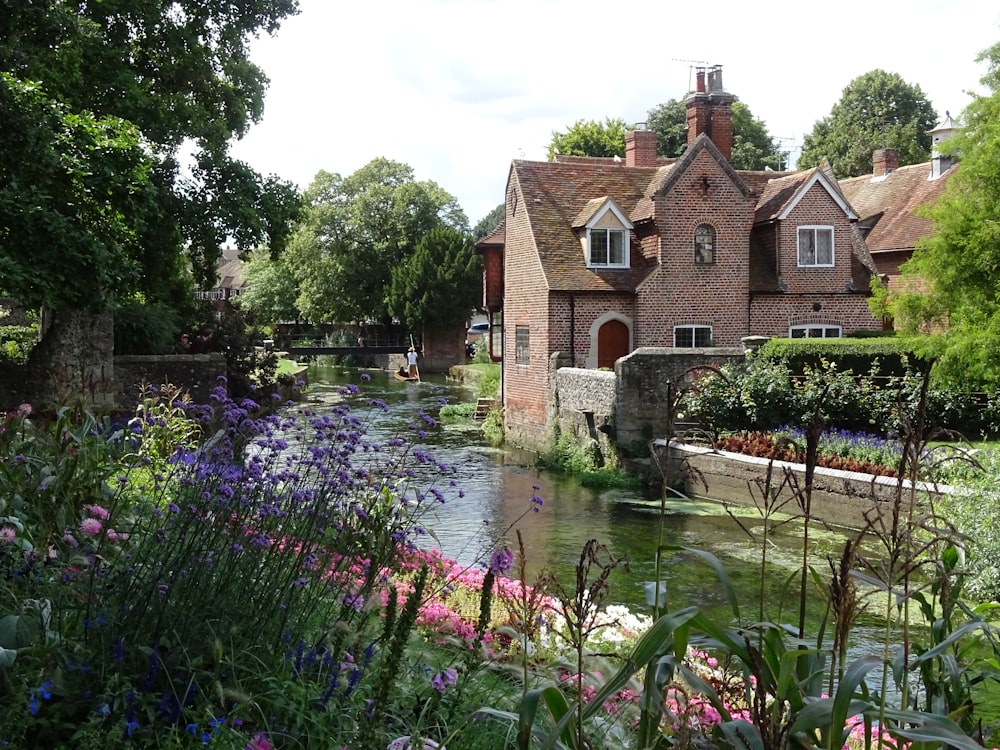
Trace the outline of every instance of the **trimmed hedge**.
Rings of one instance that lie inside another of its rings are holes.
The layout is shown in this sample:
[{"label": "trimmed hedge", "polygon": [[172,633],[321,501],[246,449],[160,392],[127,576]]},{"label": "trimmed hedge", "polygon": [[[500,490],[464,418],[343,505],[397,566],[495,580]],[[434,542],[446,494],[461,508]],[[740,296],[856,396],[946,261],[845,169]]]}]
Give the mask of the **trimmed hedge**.
[{"label": "trimmed hedge", "polygon": [[807,369],[818,369],[824,361],[836,366],[838,372],[852,372],[857,375],[873,374],[884,376],[899,376],[916,373],[923,374],[929,369],[932,363],[915,352],[920,339],[912,338],[886,337],[865,338],[795,339],[772,339],[761,346],[755,356],[767,360],[783,364],[793,373],[801,373]]}]

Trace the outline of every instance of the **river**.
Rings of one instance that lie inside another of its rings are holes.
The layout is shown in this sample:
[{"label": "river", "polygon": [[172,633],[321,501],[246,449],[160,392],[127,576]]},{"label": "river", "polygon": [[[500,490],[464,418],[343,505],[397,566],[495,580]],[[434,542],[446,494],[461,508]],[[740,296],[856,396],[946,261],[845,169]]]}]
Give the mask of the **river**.
[{"label": "river", "polygon": [[[455,477],[465,496],[450,498],[427,524],[434,536],[428,543],[462,564],[475,565],[486,547],[503,536],[512,548],[516,543],[514,528],[520,531],[525,545],[529,580],[544,567],[570,585],[584,544],[592,538],[607,546],[613,555],[630,559],[629,570],[619,569],[612,575],[608,602],[624,604],[645,612],[647,586],[655,577],[655,557],[661,521],[661,499],[626,490],[598,490],[584,487],[574,477],[536,468],[533,454],[489,446],[476,423],[465,420],[430,430],[424,442],[437,461],[456,467]],[[759,591],[762,520],[744,509],[738,524],[718,502],[674,500],[664,505],[662,544],[683,545],[712,552],[721,559],[747,605],[755,608]],[[399,382],[387,371],[364,371],[371,379],[364,383],[358,370],[312,365],[306,398],[319,404],[339,400],[337,390],[348,382],[360,386],[364,395],[387,402],[391,411],[369,428],[376,434],[396,432],[405,421],[416,421],[421,410],[437,418],[443,400],[452,403],[471,401],[475,396],[468,387],[438,375],[425,376],[421,383]],[[725,599],[710,567],[684,552],[670,552],[661,565],[669,609],[694,603],[704,608],[724,607]],[[801,524],[790,523],[770,532],[767,557],[789,572],[799,566],[801,553]],[[782,606],[784,617],[794,620],[796,587],[783,599],[785,574],[766,576],[769,604]],[[836,535],[817,532],[811,550],[813,563],[825,569],[826,554],[838,556],[842,540]],[[544,500],[537,513],[532,510],[534,495]]]}]

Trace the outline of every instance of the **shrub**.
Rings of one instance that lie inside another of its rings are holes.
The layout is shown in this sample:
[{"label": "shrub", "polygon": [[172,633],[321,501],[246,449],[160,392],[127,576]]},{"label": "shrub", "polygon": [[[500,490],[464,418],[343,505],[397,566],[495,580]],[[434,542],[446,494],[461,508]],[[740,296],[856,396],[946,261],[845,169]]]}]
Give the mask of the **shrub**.
[{"label": "shrub", "polygon": [[114,352],[120,355],[140,355],[172,353],[181,327],[181,321],[175,309],[161,303],[132,302],[118,307],[114,312]]}]

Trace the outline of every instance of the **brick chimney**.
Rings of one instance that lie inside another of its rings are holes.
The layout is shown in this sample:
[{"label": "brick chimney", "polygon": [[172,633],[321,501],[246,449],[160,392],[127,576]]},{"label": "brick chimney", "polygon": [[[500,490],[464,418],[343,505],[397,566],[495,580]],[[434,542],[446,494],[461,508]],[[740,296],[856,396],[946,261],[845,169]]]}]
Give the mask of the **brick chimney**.
[{"label": "brick chimney", "polygon": [[655,167],[657,160],[657,137],[656,132],[637,128],[628,132],[625,134],[626,153],[625,165],[629,167]]},{"label": "brick chimney", "polygon": [[873,176],[877,177],[884,176],[898,169],[899,165],[899,153],[897,149],[881,149],[873,151]]},{"label": "brick chimney", "polygon": [[687,113],[688,143],[689,147],[703,132],[709,137],[727,160],[731,158],[733,140],[732,107],[735,96],[724,91],[722,80],[722,67],[717,65],[710,68],[696,68],[696,91],[685,100]]}]

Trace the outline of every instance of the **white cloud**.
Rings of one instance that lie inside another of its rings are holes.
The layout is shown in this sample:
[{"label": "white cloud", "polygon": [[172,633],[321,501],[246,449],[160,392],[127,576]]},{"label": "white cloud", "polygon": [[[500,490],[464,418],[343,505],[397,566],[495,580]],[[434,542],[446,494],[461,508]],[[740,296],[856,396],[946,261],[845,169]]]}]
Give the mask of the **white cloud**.
[{"label": "white cloud", "polygon": [[879,0],[845,0],[820,11],[792,0],[779,0],[766,5],[719,0],[694,6],[644,0],[621,4],[583,0],[390,0],[379,3],[334,3],[327,0],[300,0],[301,14],[287,21],[275,37],[254,41],[251,57],[271,79],[264,118],[233,151],[264,174],[276,174],[305,188],[319,170],[348,175],[378,156],[409,164],[419,180],[432,180],[456,197],[473,225],[502,200],[511,158],[543,159],[553,131],[563,131],[579,119],[642,121],[651,107],[683,96],[691,87],[691,61],[722,65],[726,89],[738,96],[775,136],[791,138],[794,147],[832,107],[853,78],[880,67],[920,87],[939,112],[961,113],[986,70],[974,57],[1000,39],[1000,11],[985,8],[980,0],[904,4]]}]

